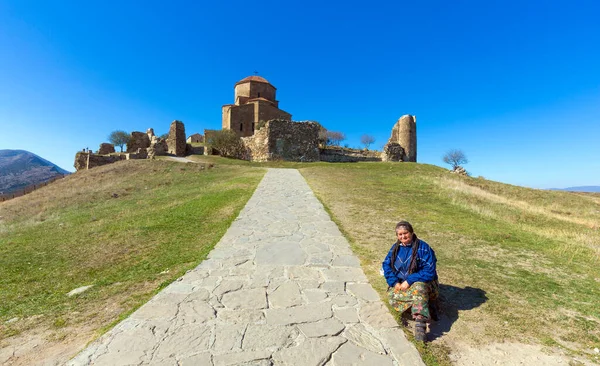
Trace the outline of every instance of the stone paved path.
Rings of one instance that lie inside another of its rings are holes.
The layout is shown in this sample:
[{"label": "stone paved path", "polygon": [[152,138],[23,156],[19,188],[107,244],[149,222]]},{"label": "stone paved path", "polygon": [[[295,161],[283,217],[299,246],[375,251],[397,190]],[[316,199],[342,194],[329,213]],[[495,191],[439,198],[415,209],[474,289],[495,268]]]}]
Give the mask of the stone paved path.
[{"label": "stone paved path", "polygon": [[69,365],[354,365],[423,365],[422,360],[368,282],[346,240],[324,210],[298,171],[291,169],[270,169],[243,210],[204,262],[166,288],[134,313],[70,361]]}]

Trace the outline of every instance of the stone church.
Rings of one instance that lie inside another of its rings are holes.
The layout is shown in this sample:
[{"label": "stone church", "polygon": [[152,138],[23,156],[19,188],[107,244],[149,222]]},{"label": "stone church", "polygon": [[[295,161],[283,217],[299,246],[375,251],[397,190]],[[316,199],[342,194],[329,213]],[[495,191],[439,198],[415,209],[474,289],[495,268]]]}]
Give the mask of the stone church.
[{"label": "stone church", "polygon": [[235,84],[234,104],[222,105],[222,128],[233,130],[241,137],[252,136],[257,126],[259,121],[268,121],[274,119],[286,120],[291,121],[292,115],[280,109],[276,97],[276,88],[262,77],[256,75],[244,78]]}]

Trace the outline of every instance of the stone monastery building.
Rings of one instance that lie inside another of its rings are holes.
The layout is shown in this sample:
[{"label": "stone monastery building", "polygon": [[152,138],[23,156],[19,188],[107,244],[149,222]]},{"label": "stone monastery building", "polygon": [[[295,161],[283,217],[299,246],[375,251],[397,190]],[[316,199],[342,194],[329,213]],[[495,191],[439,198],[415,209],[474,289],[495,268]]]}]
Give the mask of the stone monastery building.
[{"label": "stone monastery building", "polygon": [[259,121],[268,121],[274,119],[278,119],[292,121],[292,115],[278,108],[278,102],[276,99],[276,88],[265,79],[259,76],[250,76],[241,80],[235,84],[235,89],[234,104],[222,105],[222,128],[234,130],[241,137],[252,136]]}]

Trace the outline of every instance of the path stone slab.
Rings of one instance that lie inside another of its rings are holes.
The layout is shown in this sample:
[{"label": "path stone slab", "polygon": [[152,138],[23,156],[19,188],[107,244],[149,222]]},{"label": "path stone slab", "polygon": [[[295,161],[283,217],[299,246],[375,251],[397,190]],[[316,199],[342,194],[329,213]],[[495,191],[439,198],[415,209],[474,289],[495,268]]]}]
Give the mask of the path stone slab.
[{"label": "path stone slab", "polygon": [[257,265],[265,264],[274,265],[301,265],[305,263],[308,254],[303,250],[299,244],[295,243],[288,243],[286,246],[279,242],[277,243],[273,243],[261,246],[258,248],[255,261]]},{"label": "path stone slab", "polygon": [[200,353],[202,354],[198,354],[180,359],[178,365],[183,366],[195,366],[202,365],[211,366],[213,365],[212,360],[212,355],[209,353]]},{"label": "path stone slab", "polygon": [[294,326],[253,325],[249,325],[246,330],[242,345],[243,351],[260,350],[267,350],[271,352],[274,352],[280,349],[291,345],[299,334],[299,330]]},{"label": "path stone slab", "polygon": [[267,307],[267,301],[265,289],[258,288],[256,289],[240,290],[238,291],[226,293],[222,296],[221,302],[226,308],[235,310],[238,309],[263,309]]},{"label": "path stone slab", "polygon": [[299,287],[296,283],[291,281],[287,281],[275,289],[268,297],[270,308],[285,308],[303,304],[303,299],[300,293]]},{"label": "path stone slab", "polygon": [[154,354],[154,358],[159,359],[166,359],[174,355],[177,357],[181,358],[193,355],[202,351],[208,351],[213,331],[213,327],[205,324],[188,324],[190,325],[185,325],[168,334],[161,342]]},{"label": "path stone slab", "polygon": [[211,348],[213,353],[218,354],[237,352],[241,351],[242,340],[246,330],[246,326],[242,324],[238,324],[216,323],[215,330],[214,342]]},{"label": "path stone slab", "polygon": [[233,365],[254,364],[258,364],[261,360],[265,360],[271,358],[271,353],[267,351],[263,350],[261,351],[242,352],[236,353],[232,353],[220,355],[215,355],[212,360],[214,366],[228,366]]},{"label": "path stone slab", "polygon": [[355,282],[367,282],[366,277],[363,272],[360,268],[340,267],[335,267],[331,268],[327,268],[322,270],[323,275],[327,281],[332,281]]},{"label": "path stone slab", "polygon": [[234,310],[222,308],[217,310],[217,318],[221,321],[226,323],[235,324],[262,324],[266,323],[264,311],[260,310],[246,310],[242,311],[238,310]]},{"label": "path stone slab", "polygon": [[[365,365],[389,366],[393,366],[393,362],[392,359],[384,355],[378,354],[357,346],[351,342],[347,342],[338,349],[333,355],[331,359],[331,364],[335,366]],[[399,364],[404,365],[404,362]]]},{"label": "path stone slab", "polygon": [[332,266],[349,267],[360,267],[360,263],[359,259],[355,256],[351,254],[347,255],[344,255],[336,256],[333,260],[331,264]]},{"label": "path stone slab", "polygon": [[372,302],[364,305],[360,308],[359,313],[360,320],[374,328],[393,328],[399,326],[396,322],[385,306],[380,302]]},{"label": "path stone slab", "polygon": [[370,284],[366,283],[346,283],[346,291],[354,296],[367,302],[380,301],[380,297],[378,293],[372,288]]},{"label": "path stone slab", "polygon": [[280,325],[296,324],[301,323],[314,322],[332,317],[332,311],[330,303],[317,303],[315,304],[310,304],[291,308],[279,309],[269,309],[265,310],[267,324]]},{"label": "path stone slab", "polygon": [[381,354],[386,354],[385,349],[382,343],[379,339],[366,329],[366,327],[362,324],[358,323],[358,324],[351,325],[346,328],[342,335],[343,336],[354,343],[360,347],[364,348],[373,352]]},{"label": "path stone slab", "polygon": [[329,318],[327,319],[312,323],[299,324],[298,327],[306,337],[318,337],[338,335],[344,329],[344,325],[338,320],[334,318]]},{"label": "path stone slab", "polygon": [[305,340],[304,342],[297,346],[283,349],[273,354],[273,359],[276,364],[289,365],[301,365],[305,366],[324,365],[330,357],[331,354],[342,344],[348,341],[341,337],[328,337],[326,338],[310,338]]},{"label": "path stone slab", "polygon": [[350,308],[335,308],[333,309],[334,315],[335,317],[345,324],[357,323],[360,321],[358,315],[357,309],[353,307],[348,307]]},{"label": "path stone slab", "polygon": [[403,330],[398,327],[396,328],[387,328],[380,331],[383,341],[395,359],[403,361],[403,365],[410,366],[423,366],[425,365],[414,345],[407,340]]}]

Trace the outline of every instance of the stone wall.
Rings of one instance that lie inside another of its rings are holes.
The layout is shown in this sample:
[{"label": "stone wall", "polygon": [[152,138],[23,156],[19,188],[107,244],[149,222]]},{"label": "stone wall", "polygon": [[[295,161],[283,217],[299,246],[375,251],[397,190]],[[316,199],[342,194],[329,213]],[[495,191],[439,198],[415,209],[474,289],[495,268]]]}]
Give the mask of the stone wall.
[{"label": "stone wall", "polygon": [[131,134],[129,142],[127,144],[127,153],[134,153],[141,149],[146,150],[150,145],[150,140],[147,133],[134,131]]},{"label": "stone wall", "polygon": [[74,167],[77,171],[82,170],[90,169],[94,167],[110,164],[121,160],[125,160],[125,154],[104,155],[100,155],[87,152],[78,152],[75,157]]},{"label": "stone wall", "polygon": [[319,161],[318,135],[319,129],[319,124],[314,122],[294,122],[287,120],[270,120],[260,129],[255,132],[254,136],[242,138],[242,142],[246,149],[244,156],[240,156],[242,159],[261,162],[277,160],[310,162],[311,161]]},{"label": "stone wall", "polygon": [[110,153],[115,153],[115,149],[113,144],[107,143],[101,143],[99,149],[97,153],[103,155],[112,154]]},{"label": "stone wall", "polygon": [[405,152],[401,145],[394,142],[392,142],[385,145],[383,150],[382,157],[382,161],[402,162],[402,161],[406,160]]},{"label": "stone wall", "polygon": [[390,139],[388,140],[388,144],[395,143],[399,144],[403,148],[404,152],[403,161],[416,162],[417,160],[417,146],[416,123],[416,117],[411,115],[403,115],[396,123],[393,127]]},{"label": "stone wall", "polygon": [[204,146],[192,146],[191,144],[187,144],[186,147],[186,155],[203,155],[204,153]]},{"label": "stone wall", "polygon": [[96,154],[89,152],[77,152],[75,158],[74,167],[77,171],[82,170],[91,169],[95,167],[110,164],[122,160],[143,159],[147,159],[147,154],[145,150],[141,150],[141,153],[116,153],[109,155],[102,155]]},{"label": "stone wall", "polygon": [[185,156],[186,148],[186,139],[185,128],[183,122],[177,120],[172,122],[170,127],[169,134],[167,140],[168,149],[168,153],[178,156]]},{"label": "stone wall", "polygon": [[382,161],[381,152],[375,151],[354,149],[342,148],[321,148],[320,151],[320,160],[327,162],[350,162],[373,161]]}]

